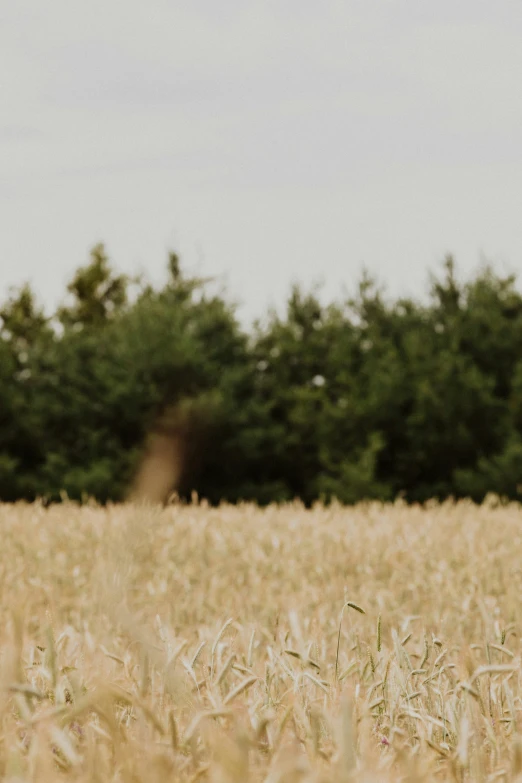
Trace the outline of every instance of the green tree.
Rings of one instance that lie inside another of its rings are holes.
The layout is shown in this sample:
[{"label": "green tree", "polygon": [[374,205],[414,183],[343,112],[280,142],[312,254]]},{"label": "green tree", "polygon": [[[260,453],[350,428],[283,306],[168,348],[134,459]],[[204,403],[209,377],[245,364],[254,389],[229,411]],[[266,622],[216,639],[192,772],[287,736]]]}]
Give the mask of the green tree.
[{"label": "green tree", "polygon": [[0,499],[13,500],[31,493],[32,475],[41,450],[35,431],[35,417],[31,402],[31,390],[35,362],[39,356],[43,355],[52,343],[54,335],[44,311],[38,304],[30,286],[26,284],[19,289],[11,291],[6,301],[0,308]]},{"label": "green tree", "polygon": [[[104,316],[97,297],[106,303],[106,284],[88,288],[89,294],[81,297],[78,304],[68,310],[67,318],[60,316],[66,327],[63,334],[40,360],[34,381],[33,410],[39,425],[38,437],[46,444],[35,478],[36,493],[56,498],[63,489],[73,498],[92,495],[103,501],[123,499],[137,465],[147,433],[165,413],[189,397],[197,414],[192,417],[193,432],[186,432],[187,442],[196,437],[197,419],[202,419],[204,406],[216,405],[216,395],[209,402],[208,392],[216,389],[222,377],[233,364],[245,341],[239,330],[231,308],[219,298],[205,296],[203,282],[184,277],[179,269],[160,291],[146,285],[132,306],[124,306],[124,299],[118,294],[119,306]],[[192,488],[195,480],[193,475],[199,462],[192,445],[187,450],[187,468],[183,480]],[[110,270],[106,269],[105,280],[111,280]]]},{"label": "green tree", "polygon": [[112,268],[103,244],[98,244],[91,249],[90,260],[86,266],[79,268],[68,286],[67,290],[71,301],[68,305],[63,305],[58,309],[57,318],[65,328],[73,327],[76,329],[99,326],[115,316],[124,309],[128,301],[128,292],[129,278],[125,275],[117,275]]}]

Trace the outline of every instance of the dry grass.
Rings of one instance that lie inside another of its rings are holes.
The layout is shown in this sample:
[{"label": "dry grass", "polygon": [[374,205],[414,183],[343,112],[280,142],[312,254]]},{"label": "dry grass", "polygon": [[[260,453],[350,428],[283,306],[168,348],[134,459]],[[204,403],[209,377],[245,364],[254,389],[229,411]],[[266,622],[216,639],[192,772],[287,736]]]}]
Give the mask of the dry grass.
[{"label": "dry grass", "polygon": [[520,614],[522,591],[522,509],[464,504],[418,509],[400,505],[304,510],[298,505],[261,511],[249,506],[234,508],[120,506],[104,510],[66,505],[46,510],[38,506],[0,506],[0,686],[0,777],[12,781],[211,781],[215,783],[393,781],[522,781]]}]

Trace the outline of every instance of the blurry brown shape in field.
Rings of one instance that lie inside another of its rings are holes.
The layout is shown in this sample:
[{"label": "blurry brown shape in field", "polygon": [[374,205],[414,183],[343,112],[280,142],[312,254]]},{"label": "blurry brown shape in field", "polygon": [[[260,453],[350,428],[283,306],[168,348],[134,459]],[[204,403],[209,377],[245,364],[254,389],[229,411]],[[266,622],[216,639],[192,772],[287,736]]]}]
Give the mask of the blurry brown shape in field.
[{"label": "blurry brown shape in field", "polygon": [[169,495],[177,487],[182,472],[183,456],[183,445],[181,437],[171,434],[154,432],[149,436],[147,448],[130,494],[130,501],[144,501],[152,503],[164,503]]},{"label": "blurry brown shape in field", "polygon": [[160,417],[148,436],[143,456],[129,495],[130,502],[146,502],[156,504],[165,504],[171,494],[187,488],[186,483],[190,481],[202,459],[205,437],[208,433],[213,409],[212,400],[202,397],[197,400],[184,400],[167,408]]}]

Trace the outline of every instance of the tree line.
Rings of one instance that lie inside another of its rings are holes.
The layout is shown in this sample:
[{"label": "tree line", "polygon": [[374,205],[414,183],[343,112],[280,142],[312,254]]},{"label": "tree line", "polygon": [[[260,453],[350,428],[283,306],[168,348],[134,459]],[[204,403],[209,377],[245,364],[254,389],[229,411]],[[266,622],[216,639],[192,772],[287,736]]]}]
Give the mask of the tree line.
[{"label": "tree line", "polygon": [[451,257],[431,280],[426,300],[390,299],[376,281],[363,273],[352,298],[324,305],[317,291],[292,287],[283,316],[272,311],[249,330],[242,328],[227,295],[212,293],[207,281],[184,274],[177,254],[168,256],[168,280],[160,287],[116,273],[103,245],[97,245],[69,283],[63,305],[50,315],[43,310],[29,284],[10,292],[0,309],[0,498],[4,501],[93,497],[101,502],[122,500],[129,494],[151,442],[151,433],[175,445],[176,465],[167,460],[167,481],[184,498],[194,491],[211,502],[248,500],[264,504],[300,498],[304,503],[404,497],[408,502],[423,502],[431,498],[470,497],[479,502],[489,493],[517,500],[522,494],[522,299],[513,276],[501,276],[488,266],[467,282],[459,283]]}]

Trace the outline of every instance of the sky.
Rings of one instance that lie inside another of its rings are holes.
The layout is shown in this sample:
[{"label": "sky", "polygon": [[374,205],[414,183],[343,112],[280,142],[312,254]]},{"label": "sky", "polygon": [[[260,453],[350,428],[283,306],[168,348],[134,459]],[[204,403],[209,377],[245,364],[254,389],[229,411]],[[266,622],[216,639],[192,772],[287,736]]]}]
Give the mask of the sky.
[{"label": "sky", "polygon": [[168,250],[178,251],[188,272],[219,277],[247,322],[284,302],[292,282],[322,283],[326,302],[354,288],[364,266],[386,284],[392,296],[419,295],[427,289],[428,272],[438,270],[446,253],[454,254],[462,278],[470,276],[486,258],[500,272],[522,272],[522,5],[519,0],[323,0],[95,0],[0,1],[0,297],[28,280],[48,308],[55,307],[75,269],[87,261],[90,247],[102,240],[117,270],[146,274],[156,283],[164,278]]}]

